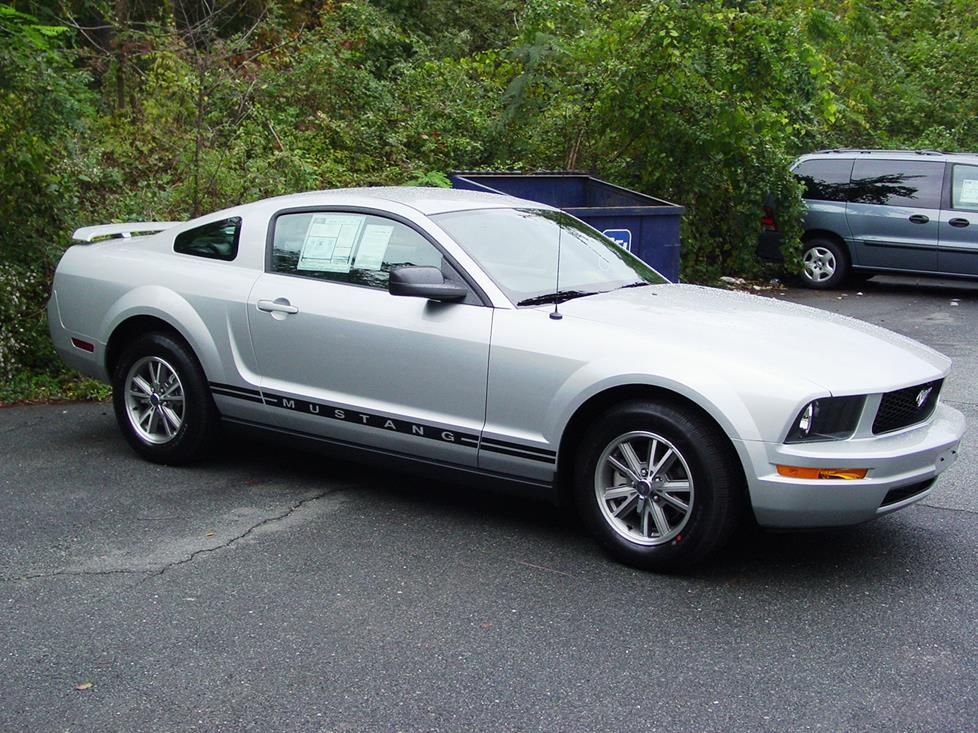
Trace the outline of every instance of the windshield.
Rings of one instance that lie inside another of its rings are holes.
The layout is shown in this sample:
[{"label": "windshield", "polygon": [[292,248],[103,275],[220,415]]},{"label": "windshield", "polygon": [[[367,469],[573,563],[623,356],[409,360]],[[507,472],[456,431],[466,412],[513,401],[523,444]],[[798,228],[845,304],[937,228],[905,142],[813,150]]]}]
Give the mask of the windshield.
[{"label": "windshield", "polygon": [[[531,305],[551,300],[559,288],[561,300],[637,285],[667,283],[666,279],[640,260],[575,218],[560,211],[524,209],[478,209],[440,214],[430,217],[442,228],[477,262],[507,296],[517,305]],[[559,286],[557,279],[558,239],[560,244]]]}]

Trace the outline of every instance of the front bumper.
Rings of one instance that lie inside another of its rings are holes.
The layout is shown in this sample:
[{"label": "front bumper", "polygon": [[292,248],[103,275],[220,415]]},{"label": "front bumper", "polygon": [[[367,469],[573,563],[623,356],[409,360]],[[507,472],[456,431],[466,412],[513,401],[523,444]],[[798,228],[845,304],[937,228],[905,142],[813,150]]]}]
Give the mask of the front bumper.
[{"label": "front bumper", "polygon": [[[929,421],[891,434],[850,440],[802,444],[786,444],[755,441],[740,441],[737,446],[746,462],[749,492],[755,515],[760,526],[775,528],[823,527],[856,524],[907,506],[925,497],[936,477],[956,460],[958,447],[965,428],[964,415],[952,408],[940,403]],[[784,477],[777,473],[777,464],[804,467],[831,468],[869,468],[867,478],[858,480],[808,480]]]}]

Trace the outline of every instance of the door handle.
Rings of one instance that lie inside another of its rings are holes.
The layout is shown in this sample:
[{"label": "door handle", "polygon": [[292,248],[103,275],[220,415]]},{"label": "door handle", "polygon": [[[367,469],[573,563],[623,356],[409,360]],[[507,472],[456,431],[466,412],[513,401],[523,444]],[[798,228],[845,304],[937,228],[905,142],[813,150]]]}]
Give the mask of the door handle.
[{"label": "door handle", "polygon": [[909,221],[916,224],[925,224],[930,221],[928,216],[920,214],[914,214],[909,217]]},{"label": "door handle", "polygon": [[300,309],[290,304],[287,298],[276,298],[275,300],[259,299],[257,302],[257,308],[262,311],[274,313],[296,314]]},{"label": "door handle", "polygon": [[948,221],[948,225],[960,228],[968,227],[970,223],[969,220],[962,218],[953,218]]}]

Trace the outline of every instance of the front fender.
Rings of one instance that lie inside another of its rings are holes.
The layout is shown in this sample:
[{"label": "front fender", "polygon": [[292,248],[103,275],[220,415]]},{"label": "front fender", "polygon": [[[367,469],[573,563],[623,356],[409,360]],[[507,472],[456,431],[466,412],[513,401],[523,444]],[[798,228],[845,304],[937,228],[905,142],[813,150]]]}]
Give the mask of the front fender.
[{"label": "front fender", "polygon": [[[668,353],[668,358],[656,364],[654,374],[647,366],[649,362],[647,355],[640,357],[645,369],[623,363],[621,358],[607,358],[585,364],[561,385],[546,419],[548,434],[559,440],[573,417],[584,404],[594,397],[613,388],[636,385],[664,389],[686,398],[708,413],[732,440],[751,441],[779,439],[786,423],[804,401],[826,395],[824,388],[806,380],[761,373],[749,365],[734,366],[727,362],[721,376],[701,359],[675,352]],[[806,395],[800,403],[798,395]]]}]

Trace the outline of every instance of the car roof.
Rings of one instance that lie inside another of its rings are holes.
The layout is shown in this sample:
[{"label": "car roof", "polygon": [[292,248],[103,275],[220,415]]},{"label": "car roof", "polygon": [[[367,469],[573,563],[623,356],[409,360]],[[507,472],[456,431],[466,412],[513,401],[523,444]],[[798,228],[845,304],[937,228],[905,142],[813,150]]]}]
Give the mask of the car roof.
[{"label": "car roof", "polygon": [[397,203],[413,208],[426,215],[483,208],[523,208],[550,209],[554,208],[541,203],[502,194],[445,188],[401,186],[336,189],[298,193],[266,199],[260,203],[266,204],[272,202],[281,207],[294,206],[298,207],[324,205],[355,205],[366,200],[380,200]]},{"label": "car roof", "polygon": [[941,161],[978,162],[978,154],[962,152],[950,152],[931,150],[886,150],[851,148],[836,148],[816,151],[799,157],[797,162],[813,159],[849,158],[869,158],[895,160],[930,160]]}]

